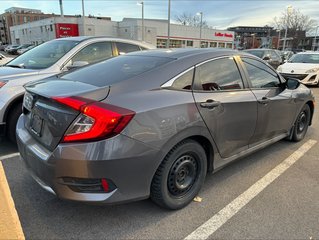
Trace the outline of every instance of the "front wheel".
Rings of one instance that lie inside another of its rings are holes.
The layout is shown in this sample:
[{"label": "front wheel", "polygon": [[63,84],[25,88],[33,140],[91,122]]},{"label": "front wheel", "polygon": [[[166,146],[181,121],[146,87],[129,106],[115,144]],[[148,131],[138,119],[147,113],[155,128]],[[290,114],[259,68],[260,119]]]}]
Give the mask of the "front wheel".
[{"label": "front wheel", "polygon": [[207,168],[207,159],[205,151],[201,145],[195,141],[191,140],[185,140],[174,147],[166,156],[154,175],[151,186],[151,199],[156,203],[162,207],[175,210],[176,209],[181,209],[190,203],[197,195],[201,188],[205,179]]},{"label": "front wheel", "polygon": [[20,103],[12,109],[10,111],[8,116],[7,127],[7,135],[10,141],[14,143],[16,143],[16,127],[19,116],[22,114],[22,103]]},{"label": "front wheel", "polygon": [[306,103],[302,109],[299,114],[296,120],[293,128],[292,139],[294,141],[301,141],[304,137],[307,131],[309,124],[311,115],[310,108]]}]

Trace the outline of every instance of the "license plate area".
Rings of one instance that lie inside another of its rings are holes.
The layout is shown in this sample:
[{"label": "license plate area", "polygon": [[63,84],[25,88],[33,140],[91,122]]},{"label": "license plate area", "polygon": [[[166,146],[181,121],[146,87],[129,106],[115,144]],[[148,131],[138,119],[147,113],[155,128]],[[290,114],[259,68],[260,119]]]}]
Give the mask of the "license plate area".
[{"label": "license plate area", "polygon": [[36,114],[32,114],[30,124],[30,128],[33,133],[40,137],[41,137],[42,127],[43,123],[43,119],[38,115]]}]

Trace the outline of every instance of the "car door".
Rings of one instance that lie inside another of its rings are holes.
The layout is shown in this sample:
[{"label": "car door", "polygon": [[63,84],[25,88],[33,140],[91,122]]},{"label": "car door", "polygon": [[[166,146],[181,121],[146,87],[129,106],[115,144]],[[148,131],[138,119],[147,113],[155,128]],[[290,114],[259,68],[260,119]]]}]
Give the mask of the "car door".
[{"label": "car door", "polygon": [[234,58],[229,56],[209,60],[196,66],[193,88],[193,95],[198,109],[204,121],[218,148],[220,155],[224,158],[230,157],[243,150],[248,149],[249,140],[253,136],[257,119],[257,105],[256,98],[250,90],[245,88],[239,69]]},{"label": "car door", "polygon": [[255,95],[258,103],[258,114],[256,130],[254,135],[250,141],[250,146],[253,146],[259,143],[270,139],[282,134],[287,134],[289,131],[293,123],[296,109],[294,100],[292,97],[292,91],[282,86],[281,80],[277,73],[261,61],[247,57],[241,57],[247,76],[252,93]]}]

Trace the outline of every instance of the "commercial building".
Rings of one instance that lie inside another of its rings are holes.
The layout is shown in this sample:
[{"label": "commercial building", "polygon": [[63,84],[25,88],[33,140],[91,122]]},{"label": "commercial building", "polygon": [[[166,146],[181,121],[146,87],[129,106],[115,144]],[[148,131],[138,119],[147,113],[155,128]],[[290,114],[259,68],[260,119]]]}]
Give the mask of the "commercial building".
[{"label": "commercial building", "polygon": [[[125,18],[120,22],[111,21],[110,18],[104,18],[86,17],[83,22],[83,17],[62,17],[53,17],[12,27],[10,29],[10,34],[13,42],[18,44],[31,43],[38,44],[53,39],[62,37],[88,35],[95,36],[106,36],[117,37],[142,41],[144,36],[144,41],[155,45],[159,48],[166,47],[168,38],[167,33],[167,20],[144,19],[144,34],[143,36],[142,19]],[[234,32],[207,28],[203,28],[200,39],[200,28],[175,24],[171,24],[170,29],[170,47],[176,48],[187,47],[209,47],[234,48]]]},{"label": "commercial building", "polygon": [[27,23],[31,22],[36,21],[54,16],[54,14],[45,14],[40,11],[41,10],[25,8],[11,7],[13,8],[6,9],[4,14],[0,14],[0,42],[4,44],[12,43],[11,42],[10,27]]}]

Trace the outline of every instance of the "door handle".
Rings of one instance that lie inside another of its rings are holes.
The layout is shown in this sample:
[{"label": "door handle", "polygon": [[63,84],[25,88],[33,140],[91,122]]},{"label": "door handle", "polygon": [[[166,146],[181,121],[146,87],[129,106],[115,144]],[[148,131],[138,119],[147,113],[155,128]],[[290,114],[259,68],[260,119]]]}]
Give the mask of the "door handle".
[{"label": "door handle", "polygon": [[221,103],[219,101],[215,101],[211,99],[209,99],[205,102],[201,102],[200,105],[202,108],[206,108],[211,109],[216,107],[220,105]]},{"label": "door handle", "polygon": [[258,103],[265,104],[267,104],[272,100],[268,99],[270,98],[264,97],[260,100],[258,100]]}]

